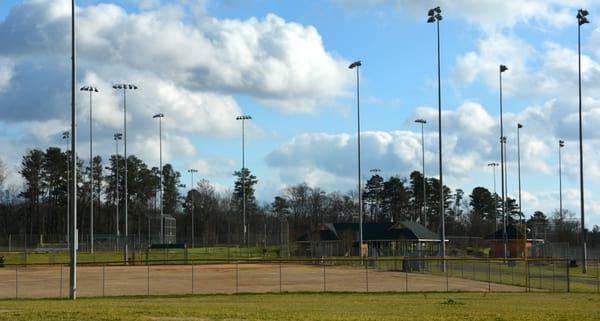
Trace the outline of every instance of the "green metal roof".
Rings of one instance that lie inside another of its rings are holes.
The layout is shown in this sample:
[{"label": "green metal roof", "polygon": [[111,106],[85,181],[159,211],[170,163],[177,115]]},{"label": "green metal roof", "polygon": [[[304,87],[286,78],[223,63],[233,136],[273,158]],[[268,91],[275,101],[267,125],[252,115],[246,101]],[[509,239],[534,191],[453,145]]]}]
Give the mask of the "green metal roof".
[{"label": "green metal roof", "polygon": [[[363,238],[365,241],[378,240],[394,240],[433,241],[439,241],[439,236],[419,223],[407,221],[402,221],[397,223],[363,223]],[[320,225],[317,229],[301,236],[297,241],[308,241],[315,238],[322,241],[328,241],[339,240],[349,232],[355,240],[358,238],[360,225],[357,223],[325,223]]]}]

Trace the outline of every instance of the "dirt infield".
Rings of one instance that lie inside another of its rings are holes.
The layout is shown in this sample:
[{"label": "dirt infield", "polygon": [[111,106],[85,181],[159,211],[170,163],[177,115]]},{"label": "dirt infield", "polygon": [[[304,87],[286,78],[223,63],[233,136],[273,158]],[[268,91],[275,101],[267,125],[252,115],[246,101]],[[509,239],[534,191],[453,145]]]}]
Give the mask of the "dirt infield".
[{"label": "dirt infield", "polygon": [[[291,264],[276,264],[219,264],[185,265],[113,266],[86,266],[78,267],[78,296],[154,295],[203,293],[270,292],[331,291],[367,291],[371,292],[394,291],[484,291],[524,292],[525,288],[521,287],[426,274],[381,271],[359,267]],[[0,298],[23,298],[66,297],[68,293],[68,266],[15,267],[11,266],[0,269]]]}]

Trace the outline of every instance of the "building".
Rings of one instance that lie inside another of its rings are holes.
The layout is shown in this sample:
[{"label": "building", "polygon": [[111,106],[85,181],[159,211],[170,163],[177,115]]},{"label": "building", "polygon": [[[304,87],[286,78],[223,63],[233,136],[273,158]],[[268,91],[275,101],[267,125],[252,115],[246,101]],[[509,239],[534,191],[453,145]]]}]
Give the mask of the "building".
[{"label": "building", "polygon": [[[506,227],[507,241],[507,257],[514,258],[525,257],[525,249],[528,257],[532,257],[532,244],[536,242],[544,240],[527,239],[525,242],[525,231],[521,228],[514,225],[509,225]],[[490,257],[504,257],[504,245],[503,230],[502,228],[484,238],[490,242]]]},{"label": "building", "polygon": [[[415,222],[403,221],[395,223],[363,223],[363,254],[371,257],[390,256],[438,256],[440,240],[439,236],[422,225]],[[325,223],[319,225],[314,229],[298,238],[296,244],[300,255],[312,257],[348,256],[359,256],[359,223]]]}]

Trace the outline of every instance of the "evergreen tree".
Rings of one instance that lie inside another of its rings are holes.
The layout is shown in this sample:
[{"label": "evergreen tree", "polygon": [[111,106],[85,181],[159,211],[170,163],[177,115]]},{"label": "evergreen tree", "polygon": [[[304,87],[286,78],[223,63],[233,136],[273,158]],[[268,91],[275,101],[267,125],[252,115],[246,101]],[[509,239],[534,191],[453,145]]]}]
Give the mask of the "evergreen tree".
[{"label": "evergreen tree", "polygon": [[381,206],[383,198],[384,184],[384,179],[379,174],[375,174],[366,182],[365,189],[363,193],[363,199],[364,205],[368,206],[370,216],[372,221],[376,222],[380,220]]}]

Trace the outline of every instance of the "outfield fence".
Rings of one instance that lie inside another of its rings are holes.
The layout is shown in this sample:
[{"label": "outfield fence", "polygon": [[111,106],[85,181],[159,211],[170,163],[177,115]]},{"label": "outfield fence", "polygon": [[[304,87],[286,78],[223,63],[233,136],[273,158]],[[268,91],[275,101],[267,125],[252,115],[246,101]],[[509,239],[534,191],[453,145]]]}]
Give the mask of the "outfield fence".
[{"label": "outfield fence", "polygon": [[[535,292],[600,292],[600,260],[589,261],[588,273],[582,274],[579,268],[569,268],[569,261],[554,259],[511,260],[459,258],[395,258],[371,258],[362,260],[354,258],[300,259],[255,260],[251,259],[229,260],[162,260],[148,261],[144,264],[125,265],[120,262],[108,262],[78,265],[77,292],[79,296],[169,295],[208,293],[320,292]],[[51,264],[5,264],[0,269],[0,298],[50,298],[69,297],[69,267],[65,263]]]}]

